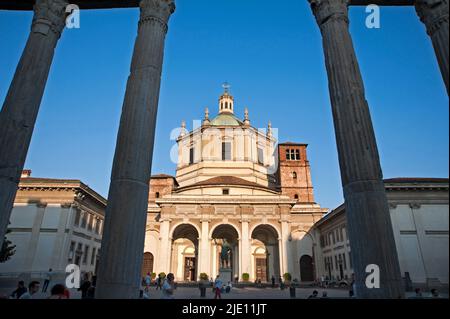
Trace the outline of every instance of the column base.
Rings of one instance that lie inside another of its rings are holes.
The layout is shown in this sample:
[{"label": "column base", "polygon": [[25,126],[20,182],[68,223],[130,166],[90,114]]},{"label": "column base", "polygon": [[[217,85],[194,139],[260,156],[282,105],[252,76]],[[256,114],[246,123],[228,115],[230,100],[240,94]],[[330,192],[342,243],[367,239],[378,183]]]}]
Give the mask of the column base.
[{"label": "column base", "polygon": [[140,292],[140,287],[127,285],[126,284],[102,283],[101,285],[97,285],[95,296],[96,299],[138,299]]},{"label": "column base", "polygon": [[225,286],[228,282],[233,282],[232,273],[232,269],[226,268],[220,268],[219,273],[219,278]]},{"label": "column base", "polygon": [[[402,298],[404,293],[397,253],[389,210],[383,182],[380,180],[357,181],[344,186],[344,191],[348,233],[351,247],[356,289],[355,296],[359,298]],[[366,268],[370,265],[378,265],[379,273],[378,277],[373,270],[373,266]],[[371,288],[371,283],[379,282],[379,287]]]}]

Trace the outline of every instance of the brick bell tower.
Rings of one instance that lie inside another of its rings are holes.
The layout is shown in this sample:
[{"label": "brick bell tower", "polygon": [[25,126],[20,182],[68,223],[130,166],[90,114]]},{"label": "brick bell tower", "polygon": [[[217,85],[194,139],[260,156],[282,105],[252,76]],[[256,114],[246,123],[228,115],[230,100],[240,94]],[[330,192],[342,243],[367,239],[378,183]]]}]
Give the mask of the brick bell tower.
[{"label": "brick bell tower", "polygon": [[279,159],[277,175],[278,182],[278,186],[282,194],[303,203],[313,203],[314,199],[313,188],[311,178],[309,161],[307,159],[307,144],[286,142],[284,143],[278,144],[278,159]]}]

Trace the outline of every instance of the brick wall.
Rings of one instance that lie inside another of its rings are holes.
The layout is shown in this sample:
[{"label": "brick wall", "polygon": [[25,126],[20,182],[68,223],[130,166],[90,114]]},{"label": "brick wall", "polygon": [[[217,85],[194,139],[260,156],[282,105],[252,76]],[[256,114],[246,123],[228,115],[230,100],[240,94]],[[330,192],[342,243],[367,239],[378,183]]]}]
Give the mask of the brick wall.
[{"label": "brick wall", "polygon": [[[314,202],[313,188],[311,180],[310,167],[309,162],[307,159],[307,144],[293,144],[279,144],[278,148],[279,164],[277,177],[279,186],[283,195],[286,195],[293,199],[297,197],[300,202]],[[297,150],[300,158],[288,159],[286,152],[288,150],[292,150],[291,154],[296,154]]]}]

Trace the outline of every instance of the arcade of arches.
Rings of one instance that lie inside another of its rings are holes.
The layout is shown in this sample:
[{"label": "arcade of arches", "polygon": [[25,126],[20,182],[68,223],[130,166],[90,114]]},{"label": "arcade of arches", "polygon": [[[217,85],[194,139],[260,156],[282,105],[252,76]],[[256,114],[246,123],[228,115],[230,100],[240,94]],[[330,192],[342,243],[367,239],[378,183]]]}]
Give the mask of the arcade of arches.
[{"label": "arcade of arches", "polygon": [[[146,249],[144,256],[142,271],[143,278],[147,273],[170,272],[174,273],[176,280],[181,282],[194,281],[198,280],[200,273],[204,272],[213,278],[219,274],[220,264],[220,245],[217,241],[225,238],[231,246],[231,261],[230,266],[233,278],[242,280],[242,273],[248,273],[251,281],[258,280],[265,282],[270,282],[272,276],[277,278],[287,272],[291,273],[293,277],[303,281],[314,281],[312,242],[309,238],[294,238],[290,236],[284,241],[279,236],[282,227],[269,224],[255,224],[250,235],[244,244],[244,238],[239,235],[243,232],[243,228],[238,226],[238,222],[216,223],[209,232],[210,236],[205,241],[200,238],[198,230],[205,223],[209,226],[210,222],[197,223],[191,221],[183,223],[175,223],[169,227],[169,235],[166,241],[161,237],[160,228],[156,227],[147,229]],[[164,242],[168,243],[169,250],[162,250],[160,245]],[[200,250],[202,243],[206,249]]]}]

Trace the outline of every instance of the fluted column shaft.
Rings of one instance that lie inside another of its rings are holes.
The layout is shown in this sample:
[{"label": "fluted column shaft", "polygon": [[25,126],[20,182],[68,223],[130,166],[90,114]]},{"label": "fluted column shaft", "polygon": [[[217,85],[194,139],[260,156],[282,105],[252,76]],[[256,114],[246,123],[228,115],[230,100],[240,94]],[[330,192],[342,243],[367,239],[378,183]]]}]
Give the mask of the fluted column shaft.
[{"label": "fluted column shaft", "polygon": [[[396,298],[403,295],[400,271],[387,200],[385,193],[377,147],[369,110],[365,96],[363,83],[348,27],[348,19],[347,0],[309,0],[323,37],[323,46],[328,77],[331,102],[345,203],[349,237],[352,250],[353,267],[355,272],[357,297],[364,298]],[[377,264],[380,270],[380,288],[369,289],[366,285],[366,267],[370,264]]]},{"label": "fluted column shaft", "polygon": [[34,9],[34,15],[29,36],[0,113],[0,248],[3,241],[13,205],[18,186],[30,143],[40,105],[57,43],[65,26],[67,0],[37,0]]},{"label": "fluted column shaft", "polygon": [[431,39],[443,79],[448,93],[449,93],[449,5],[448,0],[416,0],[415,7],[416,7],[416,11],[421,21],[425,24],[427,32]]},{"label": "fluted column shaft", "polygon": [[282,261],[282,265],[281,269],[282,275],[285,273],[290,272],[289,266],[289,262],[292,257],[292,256],[287,257],[289,253],[288,249],[289,227],[289,221],[283,218],[280,222],[281,222],[281,243],[280,258]]},{"label": "fluted column shaft", "polygon": [[160,250],[159,259],[157,263],[157,269],[158,269],[157,273],[163,272],[168,273],[170,272],[170,261],[172,257],[171,255],[172,249],[172,244],[171,246],[172,241],[170,237],[170,218],[164,218],[160,220]]},{"label": "fluted column shaft", "polygon": [[209,230],[209,226],[210,220],[206,218],[201,220],[201,235],[199,239],[200,244],[198,265],[197,280],[201,273],[206,273],[209,277],[211,273],[210,260],[211,260],[210,255],[210,249]]},{"label": "fluted column shaft", "polygon": [[139,297],[140,277],[140,270],[142,265],[149,186],[160,84],[165,37],[167,32],[167,23],[175,8],[173,0],[141,0],[140,5],[140,17],[137,36],[132,59],[130,75],[127,84],[117,140],[105,217],[105,223],[98,274],[98,282],[96,294],[97,298],[135,298]]},{"label": "fluted column shaft", "polygon": [[251,267],[251,260],[252,256],[249,229],[249,221],[246,217],[241,220],[241,238],[240,243],[241,247],[240,252],[239,280],[242,280],[242,273],[248,273],[252,277],[254,276],[250,269]]}]

